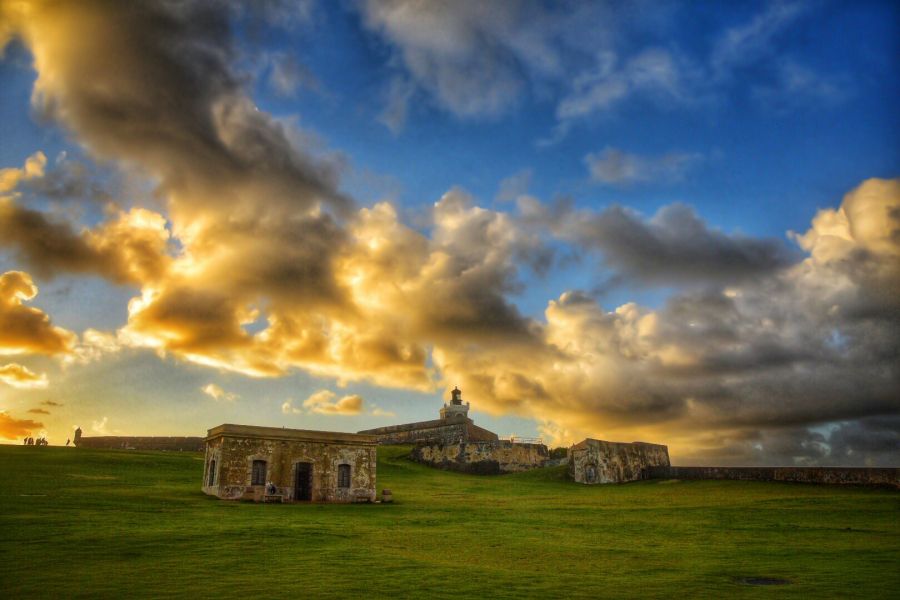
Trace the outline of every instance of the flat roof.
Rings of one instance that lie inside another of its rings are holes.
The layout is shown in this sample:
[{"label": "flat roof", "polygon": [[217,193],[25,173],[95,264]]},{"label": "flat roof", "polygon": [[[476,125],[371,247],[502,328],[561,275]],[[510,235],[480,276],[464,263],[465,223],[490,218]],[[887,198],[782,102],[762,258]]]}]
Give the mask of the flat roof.
[{"label": "flat roof", "polygon": [[305,441],[323,443],[341,443],[363,445],[377,445],[377,436],[342,432],[291,429],[282,427],[270,427],[232,424],[222,424],[208,430],[207,441],[217,437],[242,437],[296,441]]}]

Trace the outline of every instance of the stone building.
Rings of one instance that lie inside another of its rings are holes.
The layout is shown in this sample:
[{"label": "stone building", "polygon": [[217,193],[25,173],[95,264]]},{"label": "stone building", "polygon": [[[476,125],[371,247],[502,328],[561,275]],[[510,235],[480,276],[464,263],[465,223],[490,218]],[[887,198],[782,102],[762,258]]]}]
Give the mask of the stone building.
[{"label": "stone building", "polygon": [[[205,442],[205,463],[202,487],[204,493],[226,499],[262,500],[267,494],[286,501],[342,502],[374,501],[376,492],[376,437],[349,433],[224,424],[209,430]],[[268,494],[266,489],[268,482],[276,486],[275,494]]]},{"label": "stone building", "polygon": [[361,434],[374,435],[380,444],[413,444],[421,442],[435,444],[455,444],[469,442],[495,442],[499,439],[496,433],[479,427],[468,417],[469,403],[462,404],[461,391],[456,387],[451,393],[451,401],[440,409],[440,418],[435,420],[382,427],[358,432]]},{"label": "stone building", "polygon": [[568,449],[568,475],[576,482],[588,484],[617,483],[651,478],[651,469],[670,466],[667,446],[642,442],[624,443],[610,442],[588,438]]}]

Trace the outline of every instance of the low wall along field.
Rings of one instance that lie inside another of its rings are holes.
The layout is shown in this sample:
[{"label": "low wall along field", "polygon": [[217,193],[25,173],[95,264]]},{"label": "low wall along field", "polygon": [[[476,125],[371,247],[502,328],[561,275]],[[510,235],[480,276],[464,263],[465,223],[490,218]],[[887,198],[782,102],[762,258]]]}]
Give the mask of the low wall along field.
[{"label": "low wall along field", "polygon": [[169,451],[189,451],[198,452],[203,450],[205,437],[161,436],[95,436],[91,437],[82,437],[75,442],[78,448],[107,449],[152,450]]},{"label": "low wall along field", "polygon": [[691,480],[729,480],[762,481],[878,486],[900,488],[900,469],[896,468],[811,467],[657,467],[649,469],[649,477],[654,478],[661,478]]}]

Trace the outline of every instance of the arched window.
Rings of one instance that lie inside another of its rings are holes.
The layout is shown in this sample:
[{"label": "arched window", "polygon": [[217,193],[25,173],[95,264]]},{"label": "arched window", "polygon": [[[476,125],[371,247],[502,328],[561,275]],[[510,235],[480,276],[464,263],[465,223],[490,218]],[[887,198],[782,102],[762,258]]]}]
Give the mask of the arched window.
[{"label": "arched window", "polygon": [[252,470],[251,485],[265,485],[266,481],[267,464],[265,460],[254,460],[252,464]]},{"label": "arched window", "polygon": [[214,486],[216,479],[216,460],[212,459],[209,464],[208,481],[208,486]]},{"label": "arched window", "polygon": [[338,488],[349,488],[350,484],[351,468],[349,464],[340,464],[338,467]]}]

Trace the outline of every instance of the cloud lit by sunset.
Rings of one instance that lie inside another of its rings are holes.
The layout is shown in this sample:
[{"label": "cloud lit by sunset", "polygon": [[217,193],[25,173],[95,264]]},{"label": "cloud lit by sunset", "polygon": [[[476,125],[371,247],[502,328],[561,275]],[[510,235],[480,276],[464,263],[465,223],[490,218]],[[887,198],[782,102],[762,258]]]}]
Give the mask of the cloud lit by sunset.
[{"label": "cloud lit by sunset", "polygon": [[[900,447],[900,173],[897,44],[883,23],[898,16],[892,4],[821,6],[807,2],[706,6],[675,3],[641,13],[621,3],[422,3],[397,0],[240,6],[238,2],[34,2],[0,3],[0,136],[0,437],[13,441],[46,428],[52,443],[71,437],[74,422],[133,435],[200,435],[221,421],[351,431],[433,417],[448,390],[457,384],[491,430],[537,434],[557,446],[589,437],[668,443],[674,462],[895,465]],[[695,36],[696,13],[706,10],[713,28]],[[837,38],[835,26],[854,23]]]}]

